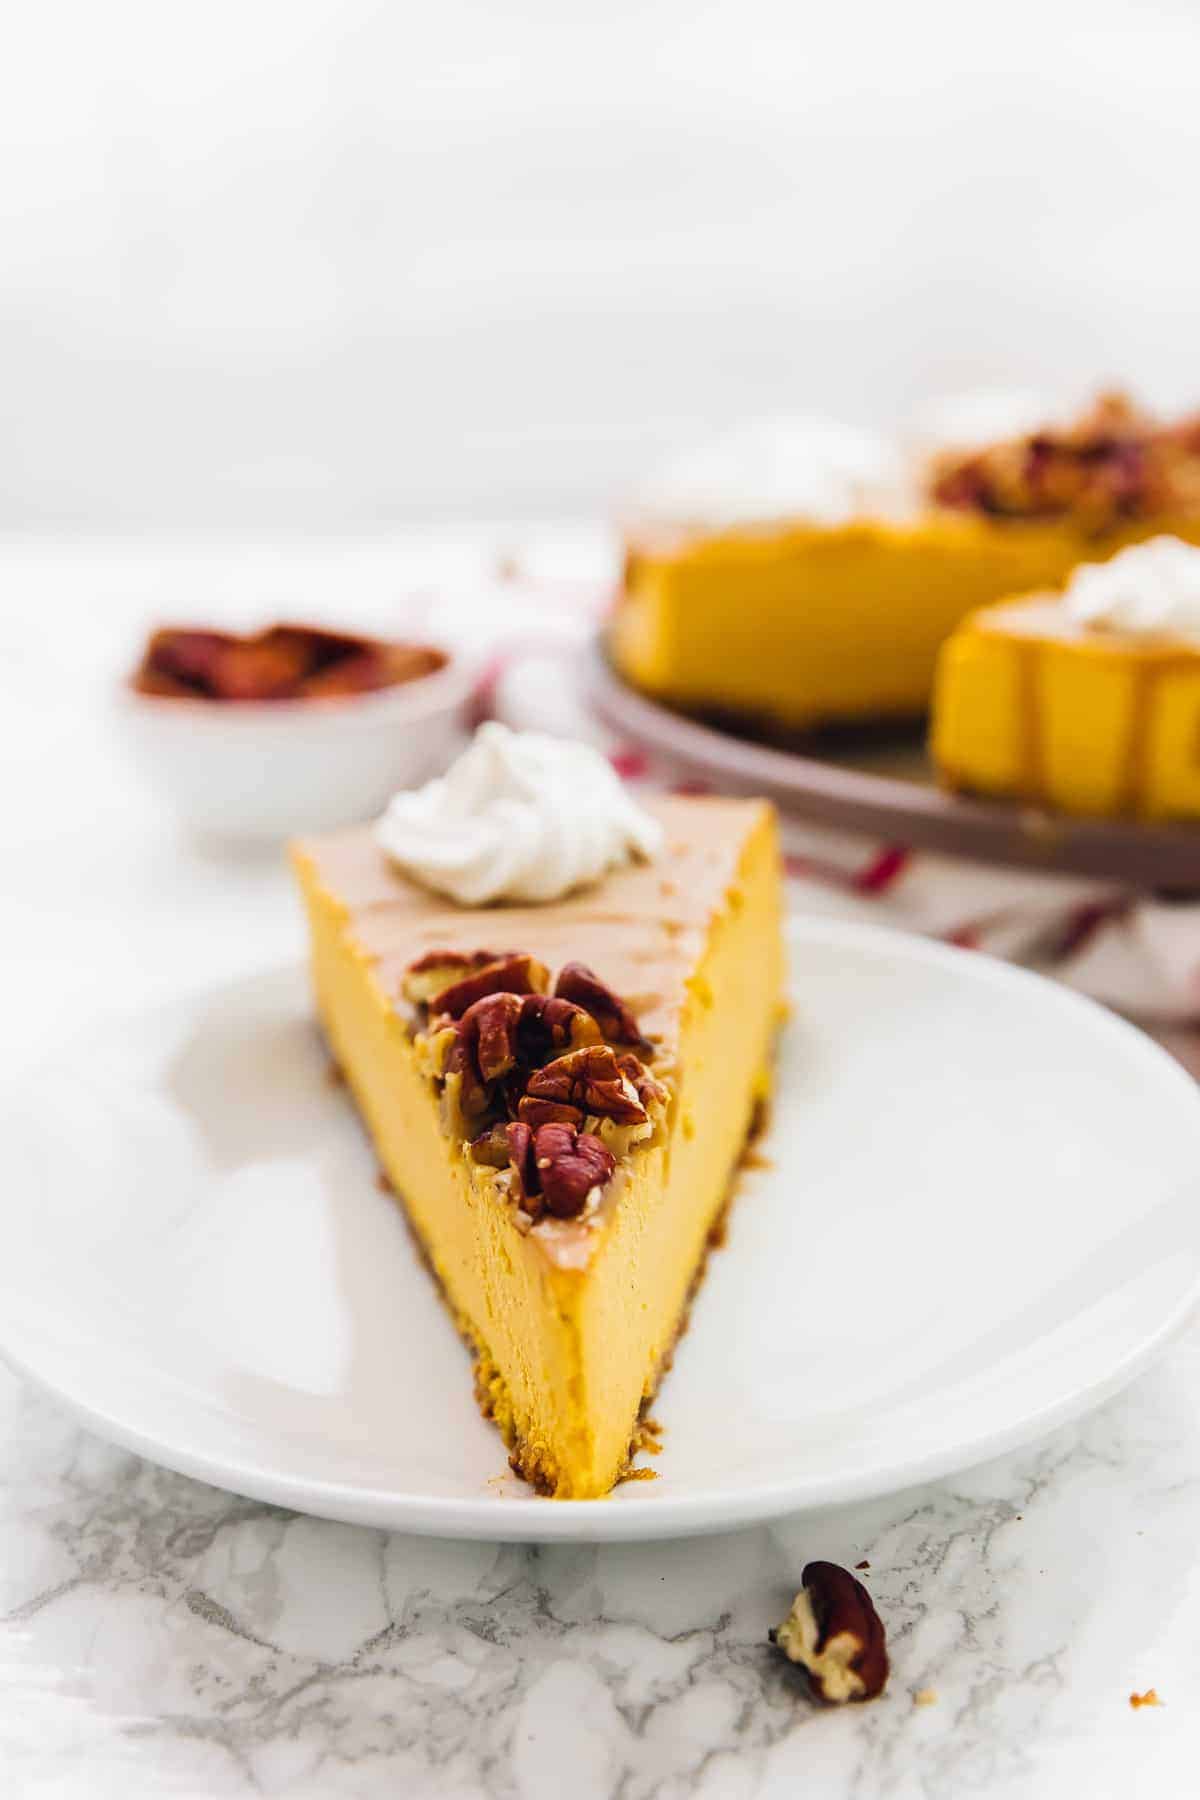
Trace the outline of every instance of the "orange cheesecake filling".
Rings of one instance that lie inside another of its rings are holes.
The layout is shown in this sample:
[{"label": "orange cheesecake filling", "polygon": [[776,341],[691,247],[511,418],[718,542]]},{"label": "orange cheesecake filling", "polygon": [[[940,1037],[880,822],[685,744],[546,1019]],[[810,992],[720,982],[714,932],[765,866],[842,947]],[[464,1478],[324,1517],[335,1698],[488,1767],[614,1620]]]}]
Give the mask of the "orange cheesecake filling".
[{"label": "orange cheesecake filling", "polygon": [[[514,1466],[543,1491],[563,1498],[602,1496],[626,1472],[644,1408],[666,1365],[748,1134],[767,1091],[782,985],[780,859],[772,813],[761,803],[695,800],[658,803],[670,847],[660,863],[614,872],[595,888],[550,907],[453,908],[395,875],[366,831],[298,845],[294,857],[311,924],[314,989],[326,1033],[457,1324],[475,1354],[479,1400],[505,1436]],[[572,1046],[520,1075],[522,1091],[514,1094],[506,1058],[524,1030],[543,1030],[545,1009],[524,1004],[541,996],[582,1012],[596,1033],[567,1011],[557,1017]],[[490,942],[528,946],[493,977],[478,957],[484,919]],[[450,981],[422,999],[420,975],[448,953],[460,959]],[[483,1033],[473,1009],[499,1000],[500,1032]],[[463,1105],[464,1056],[467,1076],[488,1090],[483,1106]],[[601,1072],[556,1066],[599,1051],[610,1061]],[[541,995],[539,970],[559,969],[557,995]],[[592,1179],[573,1164],[582,1144]]]}]

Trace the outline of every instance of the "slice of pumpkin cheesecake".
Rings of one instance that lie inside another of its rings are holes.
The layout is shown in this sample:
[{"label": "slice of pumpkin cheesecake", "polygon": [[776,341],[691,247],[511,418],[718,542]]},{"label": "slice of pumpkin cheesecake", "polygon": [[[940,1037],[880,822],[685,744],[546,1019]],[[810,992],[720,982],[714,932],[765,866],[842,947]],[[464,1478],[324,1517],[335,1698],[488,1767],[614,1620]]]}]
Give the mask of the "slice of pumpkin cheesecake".
[{"label": "slice of pumpkin cheesecake", "polygon": [[1082,564],[1062,592],[1018,596],[975,613],[948,640],[941,653],[932,722],[931,751],[946,786],[1047,806],[1081,816],[1190,821],[1200,820],[1200,548],[1165,535],[1127,549],[1107,562]]},{"label": "slice of pumpkin cheesecake", "polygon": [[[596,753],[546,739],[516,738],[488,726],[447,782],[399,799],[380,829],[365,827],[300,842],[292,851],[309,918],[316,1004],[327,1038],[456,1323],[475,1356],[478,1402],[503,1433],[513,1467],[543,1493],[562,1498],[601,1497],[627,1472],[646,1406],[669,1362],[744,1147],[764,1109],[783,986],[780,864],[773,814],[761,801],[662,799],[632,822],[627,798]],[[566,761],[575,778],[535,779],[538,757]],[[478,765],[527,758],[521,781]]]}]

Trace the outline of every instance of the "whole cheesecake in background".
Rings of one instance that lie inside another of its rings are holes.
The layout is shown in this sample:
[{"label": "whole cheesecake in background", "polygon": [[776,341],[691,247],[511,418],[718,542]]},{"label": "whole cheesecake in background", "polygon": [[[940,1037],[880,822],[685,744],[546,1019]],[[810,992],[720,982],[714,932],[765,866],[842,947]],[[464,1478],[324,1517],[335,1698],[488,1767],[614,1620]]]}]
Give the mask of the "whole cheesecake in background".
[{"label": "whole cheesecake in background", "polygon": [[1165,536],[1125,550],[1106,563],[1079,566],[1061,595],[1040,593],[1008,600],[969,616],[944,646],[939,663],[931,733],[933,756],[945,783],[981,794],[1016,798],[1083,815],[1124,815],[1152,820],[1200,819],[1200,549]]},{"label": "whole cheesecake in background", "polygon": [[1164,532],[1200,542],[1200,416],[1169,425],[1111,395],[1072,423],[1025,429],[994,441],[904,453],[881,439],[815,421],[743,435],[685,462],[649,490],[639,514],[626,529],[625,571],[609,634],[612,659],[632,685],[678,708],[782,736],[833,723],[919,716],[928,708],[940,646],[967,614],[1009,594],[1058,589],[1081,560],[1103,560],[1128,545]]},{"label": "whole cheesecake in background", "polygon": [[668,1365],[746,1142],[762,1116],[782,1001],[781,875],[773,815],[763,802],[677,798],[635,808],[601,756],[582,746],[487,725],[446,779],[397,798],[380,824],[299,842],[292,851],[310,922],[315,999],[324,1030],[452,1315],[476,1357],[476,1397],[503,1434],[513,1467],[544,1493],[562,1498],[601,1497],[629,1470],[647,1404]]}]

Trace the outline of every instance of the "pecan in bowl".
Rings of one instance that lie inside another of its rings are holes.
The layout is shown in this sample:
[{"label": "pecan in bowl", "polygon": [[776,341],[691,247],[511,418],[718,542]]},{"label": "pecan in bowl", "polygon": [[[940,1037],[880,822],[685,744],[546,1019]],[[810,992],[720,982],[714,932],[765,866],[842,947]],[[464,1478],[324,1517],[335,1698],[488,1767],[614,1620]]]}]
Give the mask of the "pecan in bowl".
[{"label": "pecan in bowl", "polygon": [[389,642],[287,623],[244,637],[218,630],[168,628],[153,634],[134,672],[121,685],[117,708],[120,729],[150,784],[186,826],[215,844],[241,842],[272,843],[377,816],[398,788],[412,785],[453,750],[478,676],[472,657],[425,646]]},{"label": "pecan in bowl", "polygon": [[448,660],[443,652],[430,646],[384,641],[302,624],[281,623],[247,635],[209,628],[161,627],[152,633],[130,682],[137,693],[165,698],[234,703],[342,699],[412,681],[441,670]]}]

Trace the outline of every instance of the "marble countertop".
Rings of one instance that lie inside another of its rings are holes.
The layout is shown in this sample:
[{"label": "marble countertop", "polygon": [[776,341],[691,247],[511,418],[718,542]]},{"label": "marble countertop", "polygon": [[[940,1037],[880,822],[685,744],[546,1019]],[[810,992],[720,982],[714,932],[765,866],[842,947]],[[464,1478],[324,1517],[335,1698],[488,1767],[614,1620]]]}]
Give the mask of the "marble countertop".
[{"label": "marble countertop", "polygon": [[[538,1548],[418,1540],[302,1518],[170,1474],[100,1441],[11,1375],[0,1372],[0,1792],[24,1800],[279,1795],[308,1800],[414,1795],[638,1800],[638,1796],[1003,1797],[1193,1793],[1200,1742],[1191,1701],[1200,1684],[1200,1544],[1200,1326],[1150,1373],[1092,1417],[1015,1456],[885,1500],[718,1537],[636,1547]],[[237,972],[300,946],[299,927],[272,859],[213,857],[178,840],[121,760],[97,696],[146,612],[198,611],[197,582],[232,563],[163,551],[0,544],[0,748],[27,772],[6,791],[0,898],[11,958],[0,1035],[0,1075],[51,1047],[83,1013],[169,994],[180,979]],[[868,1707],[818,1711],[765,1644],[811,1556],[872,1565],[866,1576],[890,1631],[894,1677],[885,1699]],[[416,587],[411,544],[356,553],[355,576],[382,608]],[[302,558],[249,563],[290,599],[345,567],[346,549],[329,545]],[[438,565],[466,586],[485,578],[483,552],[460,545]],[[1132,1709],[1129,1694],[1154,1687],[1165,1704]]]},{"label": "marble countertop", "polygon": [[[1100,1414],[1023,1454],[885,1501],[723,1536],[660,1545],[538,1548],[420,1540],[302,1518],[207,1488],[106,1446],[7,1376],[0,1384],[0,1558],[5,1626],[0,1636],[0,1778],[14,1795],[140,1800],[142,1796],[519,1796],[521,1800],[638,1800],[641,1796],[890,1797],[1181,1795],[1194,1792],[1200,1640],[1190,1602],[1200,1591],[1195,1522],[1200,1489],[1200,1332]],[[870,1707],[818,1711],[764,1643],[810,1555],[872,1563],[866,1578],[890,1629],[894,1673],[888,1694]],[[1128,1695],[1152,1686],[1165,1705],[1132,1710]]]}]

